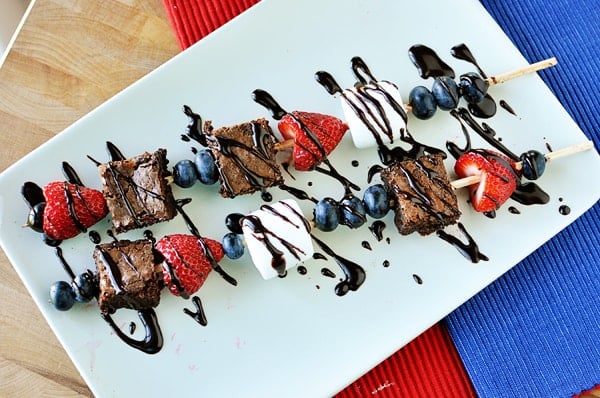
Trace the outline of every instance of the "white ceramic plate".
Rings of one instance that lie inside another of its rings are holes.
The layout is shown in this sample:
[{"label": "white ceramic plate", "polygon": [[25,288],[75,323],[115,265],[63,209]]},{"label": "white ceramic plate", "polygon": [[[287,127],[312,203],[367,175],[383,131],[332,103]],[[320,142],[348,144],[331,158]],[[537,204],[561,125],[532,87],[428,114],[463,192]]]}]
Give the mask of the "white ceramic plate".
[{"label": "white ceramic plate", "polygon": [[[182,312],[193,304],[165,293],[157,312],[166,342],[160,354],[146,355],[125,345],[100,317],[95,302],[64,313],[54,310],[48,302],[48,287],[53,281],[67,278],[52,252],[33,231],[21,228],[28,209],[19,194],[20,185],[28,179],[41,185],[63,177],[59,166],[64,159],[71,163],[88,186],[99,188],[99,178],[87,155],[106,160],[105,141],[112,140],[128,157],[160,147],[168,147],[171,163],[191,156],[190,145],[178,139],[188,123],[180,108],[186,103],[217,127],[269,116],[266,110],[251,100],[251,92],[258,87],[267,90],[288,110],[316,111],[341,116],[340,104],[312,79],[317,70],[329,70],[344,87],[354,83],[348,61],[357,54],[367,62],[376,77],[396,82],[405,97],[412,87],[423,83],[407,56],[407,48],[419,42],[434,48],[459,74],[473,69],[470,64],[450,58],[449,51],[454,44],[466,42],[489,75],[522,66],[526,62],[476,0],[421,2],[334,0],[265,1],[139,81],[0,175],[1,241],[5,251],[39,307],[96,396],[158,396],[176,391],[178,396],[329,396],[343,388],[493,281],[589,208],[600,197],[600,186],[590,186],[581,169],[591,174],[600,172],[600,162],[595,150],[551,164],[539,184],[552,196],[549,205],[528,207],[509,202],[522,211],[520,215],[510,214],[505,206],[494,220],[473,212],[461,192],[462,221],[491,261],[473,264],[435,235],[402,237],[395,232],[391,214],[385,220],[390,243],[376,241],[366,227],[352,232],[345,228],[318,235],[340,254],[364,266],[368,275],[363,287],[340,298],[333,293],[337,280],[320,275],[322,266],[342,275],[334,261],[308,261],[306,276],[293,271],[284,279],[263,281],[251,265],[247,254],[239,261],[223,261],[222,266],[239,280],[238,287],[229,286],[214,272],[199,293],[208,317],[208,326],[203,328]],[[517,112],[517,118],[501,110],[490,122],[509,148],[518,154],[531,147],[545,152],[546,143],[557,149],[586,139],[538,77],[533,75],[492,88],[495,99],[506,99]],[[194,197],[187,209],[205,236],[219,238],[226,232],[222,219],[230,212],[250,212],[262,203],[256,196],[223,201],[216,193],[216,188],[197,185],[189,190],[175,189],[176,198]],[[424,142],[441,148],[448,139],[462,143],[459,123],[442,111],[429,121],[410,120],[411,133]],[[356,151],[347,137],[330,158],[337,167],[365,188],[367,168],[376,161],[375,150]],[[90,239],[84,235],[62,243],[65,256],[77,271],[93,267]],[[343,190],[335,181],[307,172],[290,183],[320,197],[327,195],[340,198]],[[172,222],[152,227],[155,236],[187,230],[180,216]],[[138,316],[121,310],[117,320],[124,328]],[[572,210],[568,216],[559,215],[559,204],[567,204]],[[93,229],[104,233],[109,225],[106,219]],[[372,252],[360,246],[365,239],[372,244]],[[302,202],[305,213],[310,214],[311,202]],[[127,234],[129,238],[141,237],[141,230]],[[420,275],[424,283],[417,285],[412,274]],[[359,160],[359,167],[351,166],[351,160]],[[485,146],[475,137],[474,146]]]}]

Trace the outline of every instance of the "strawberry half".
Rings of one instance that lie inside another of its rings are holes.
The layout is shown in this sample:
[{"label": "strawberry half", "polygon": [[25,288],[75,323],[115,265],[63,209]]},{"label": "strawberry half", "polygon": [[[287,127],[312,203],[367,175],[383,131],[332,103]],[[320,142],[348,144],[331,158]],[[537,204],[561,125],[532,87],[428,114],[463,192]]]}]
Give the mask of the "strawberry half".
[{"label": "strawberry half", "polygon": [[[180,234],[166,235],[155,243],[155,249],[162,254],[166,263],[163,269],[163,276],[165,284],[169,289],[172,294],[186,298],[198,291],[203,284],[213,268],[211,257],[216,262],[220,261],[224,256],[224,252],[221,244],[213,239],[201,239],[193,235]],[[203,241],[210,253],[206,253],[202,243]]]},{"label": "strawberry half", "polygon": [[515,172],[513,168],[514,162],[502,155],[489,151],[480,150],[464,152],[457,160],[454,168],[458,177],[462,178],[476,175],[481,177],[481,182],[468,186],[472,207],[479,212],[491,212],[496,210],[507,201],[515,190],[519,181],[519,177]]},{"label": "strawberry half", "polygon": [[326,156],[330,154],[340,142],[348,128],[347,124],[341,120],[333,116],[318,113],[302,112],[296,111],[286,115],[278,122],[278,128],[280,132],[285,140],[294,139],[293,157],[295,170],[306,171],[313,169],[324,160]]},{"label": "strawberry half", "polygon": [[43,229],[48,238],[55,240],[63,240],[71,238],[86,230],[106,216],[108,212],[107,204],[101,191],[66,182],[55,181],[48,184],[43,188],[43,194],[46,202],[43,215]]}]

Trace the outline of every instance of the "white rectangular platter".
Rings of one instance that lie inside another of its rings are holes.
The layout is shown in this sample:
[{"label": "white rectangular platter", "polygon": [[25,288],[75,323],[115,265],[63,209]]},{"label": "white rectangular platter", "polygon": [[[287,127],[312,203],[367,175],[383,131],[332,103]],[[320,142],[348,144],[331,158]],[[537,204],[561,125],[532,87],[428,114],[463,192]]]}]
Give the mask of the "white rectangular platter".
[{"label": "white rectangular platter", "polygon": [[[463,223],[490,260],[475,264],[464,258],[455,248],[435,236],[399,236],[390,213],[385,219],[387,240],[376,241],[366,225],[356,231],[341,227],[331,233],[314,232],[341,255],[364,266],[367,276],[361,289],[339,298],[333,291],[337,280],[320,275],[324,266],[341,276],[334,260],[308,260],[306,276],[292,270],[286,278],[263,281],[246,255],[238,261],[224,260],[221,265],[239,281],[234,288],[213,272],[199,293],[209,322],[204,328],[183,313],[183,308],[193,309],[192,303],[164,293],[157,312],[165,341],[160,353],[150,356],[125,345],[101,318],[95,302],[58,313],[47,300],[50,283],[67,277],[52,252],[34,231],[21,228],[28,210],[19,193],[22,182],[30,180],[41,184],[62,179],[61,161],[69,161],[87,185],[99,189],[100,180],[87,155],[106,161],[105,141],[114,142],[127,157],[165,147],[172,165],[178,160],[192,157],[189,144],[178,139],[189,123],[181,108],[185,104],[218,127],[270,116],[266,110],[251,100],[251,92],[259,87],[268,91],[288,110],[312,111],[342,116],[339,102],[314,81],[314,72],[326,69],[345,87],[355,83],[349,66],[352,56],[362,56],[377,78],[396,82],[405,99],[413,86],[425,84],[406,55],[409,47],[420,42],[434,49],[460,74],[474,69],[470,64],[451,58],[450,47],[466,42],[489,75],[523,66],[526,62],[477,0],[409,2],[376,0],[265,0],[127,89],[15,164],[0,176],[0,237],[2,246],[38,306],[95,395],[100,397],[121,396],[234,396],[257,397],[330,396],[376,365],[493,281],[587,210],[600,196],[600,185],[590,186],[586,175],[600,172],[600,159],[594,150],[551,164],[539,183],[552,199],[545,206],[523,206],[511,202],[522,214],[511,214],[504,206],[493,220],[472,211],[464,192],[459,195]],[[585,137],[537,75],[531,75],[492,88],[494,98],[508,100],[518,116],[501,111],[489,121],[507,146],[517,154],[529,149],[544,151],[547,143],[555,149],[584,141]],[[223,200],[215,187],[197,185],[189,189],[174,188],[176,198],[193,197],[186,209],[204,236],[219,239],[225,233],[224,218],[230,212],[249,213],[263,203],[257,196]],[[440,112],[430,121],[409,120],[410,131],[419,141],[442,148],[448,139],[463,144],[460,124],[445,112]],[[368,167],[377,161],[376,149],[356,150],[347,136],[330,157],[336,168],[365,188]],[[343,190],[336,182],[316,173],[297,174],[290,184],[306,190],[316,197],[341,197]],[[79,271],[93,267],[91,240],[84,234],[61,244],[66,258]],[[150,228],[156,236],[188,230],[180,217]],[[130,321],[139,322],[134,311],[117,316],[125,330]],[[93,227],[107,239],[108,220]],[[570,215],[559,215],[558,206],[566,203],[571,209]],[[300,203],[310,219],[312,202]],[[123,237],[140,238],[143,231],[133,231]],[[282,191],[272,190],[275,199],[286,197]],[[474,146],[487,147],[474,134]],[[413,273],[421,277],[423,284],[415,283]],[[368,240],[373,250],[360,246]],[[144,329],[137,327],[136,338]]]}]

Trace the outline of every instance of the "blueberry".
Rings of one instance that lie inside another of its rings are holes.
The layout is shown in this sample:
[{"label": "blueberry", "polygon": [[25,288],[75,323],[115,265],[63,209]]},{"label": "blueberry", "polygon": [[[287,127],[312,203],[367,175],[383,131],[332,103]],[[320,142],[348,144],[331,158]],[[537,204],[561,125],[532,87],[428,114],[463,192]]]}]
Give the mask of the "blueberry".
[{"label": "blueberry", "polygon": [[484,98],[487,92],[489,86],[487,82],[481,78],[478,74],[473,72],[471,72],[461,75],[459,84],[460,88],[460,92],[467,102],[473,104],[477,104],[481,102]]},{"label": "blueberry", "polygon": [[76,276],[72,283],[72,288],[74,296],[75,301],[82,303],[88,302],[95,297],[96,293],[96,285],[94,279],[94,275],[90,272],[86,272]]},{"label": "blueberry", "polygon": [[545,169],[546,161],[545,156],[541,153],[534,150],[530,150],[520,155],[520,159],[522,163],[522,172],[524,177],[529,180],[536,180],[544,173]]},{"label": "blueberry", "polygon": [[194,164],[191,160],[185,159],[186,160],[181,160],[174,165],[173,171],[174,183],[178,186],[184,188],[189,188],[193,186],[197,179],[196,169]]},{"label": "blueberry", "polygon": [[221,242],[223,247],[224,252],[227,257],[231,259],[237,259],[241,257],[244,253],[244,247],[240,235],[235,234],[230,232],[224,235]]},{"label": "blueberry", "polygon": [[202,150],[197,153],[194,161],[198,177],[201,183],[207,185],[211,185],[217,182],[219,177],[218,172],[213,155],[209,150]]},{"label": "blueberry", "polygon": [[363,203],[358,197],[352,196],[353,197],[346,198],[342,200],[341,205],[342,223],[353,229],[358,228],[363,225],[366,221],[366,212],[365,207]]},{"label": "blueberry", "polygon": [[340,220],[340,212],[339,207],[337,202],[331,198],[324,198],[319,201],[316,205],[314,211],[314,220],[316,228],[326,232],[332,231],[336,229],[339,224]]},{"label": "blueberry", "polygon": [[65,281],[58,281],[50,286],[50,300],[54,307],[58,310],[62,311],[66,311],[70,309],[73,305],[75,301],[73,290],[70,284]]},{"label": "blueberry", "polygon": [[412,113],[419,119],[424,120],[430,119],[436,113],[437,107],[435,99],[431,91],[423,86],[418,86],[413,88],[409,94],[409,103],[412,109]]},{"label": "blueberry", "polygon": [[387,192],[382,184],[376,184],[368,187],[365,191],[363,197],[363,202],[365,206],[366,213],[370,216],[377,219],[383,218],[387,214],[390,209],[389,200]]},{"label": "blueberry", "polygon": [[43,215],[45,207],[45,202],[40,202],[33,206],[30,210],[27,221],[27,225],[35,231],[43,234]]},{"label": "blueberry", "polygon": [[458,86],[452,78],[448,76],[442,76],[435,79],[431,90],[437,104],[440,109],[448,111],[457,107],[460,97]]}]

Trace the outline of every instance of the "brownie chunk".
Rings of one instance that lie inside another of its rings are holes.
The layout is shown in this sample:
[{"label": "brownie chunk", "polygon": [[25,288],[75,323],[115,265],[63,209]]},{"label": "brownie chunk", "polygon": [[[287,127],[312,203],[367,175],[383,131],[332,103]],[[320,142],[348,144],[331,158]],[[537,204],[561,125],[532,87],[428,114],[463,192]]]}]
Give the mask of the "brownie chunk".
[{"label": "brownie chunk", "polygon": [[130,159],[109,162],[98,166],[99,173],[102,181],[103,192],[111,215],[113,228],[116,233],[125,232],[132,229],[145,227],[160,222],[170,220],[178,214],[171,188],[166,178],[169,174],[167,167],[166,149],[160,149],[153,153],[146,152]]},{"label": "brownie chunk", "polygon": [[159,256],[155,256],[152,240],[147,239],[135,240],[137,241],[122,240],[96,246],[93,256],[96,264],[99,281],[99,291],[98,304],[102,313],[111,314],[120,308],[125,308],[137,310],[152,308],[158,306],[160,299],[160,293],[163,286],[163,278],[162,263]]},{"label": "brownie chunk", "polygon": [[395,223],[401,235],[407,235],[416,231],[423,235],[427,235],[448,225],[456,223],[461,214],[458,208],[457,198],[451,185],[446,172],[442,156],[438,154],[421,156],[416,160],[407,160],[395,163],[381,171],[381,177],[386,188],[393,198],[393,209],[395,213]]},{"label": "brownie chunk", "polygon": [[283,179],[280,168],[275,159],[276,152],[273,147],[275,140],[267,119],[261,119],[232,126],[213,129],[210,121],[206,121],[204,125],[204,131],[207,137],[208,145],[212,152],[219,172],[220,186],[220,194],[226,198],[232,198],[239,195],[248,194],[258,191],[262,191],[266,188],[283,184]]}]

